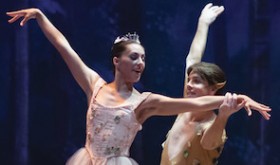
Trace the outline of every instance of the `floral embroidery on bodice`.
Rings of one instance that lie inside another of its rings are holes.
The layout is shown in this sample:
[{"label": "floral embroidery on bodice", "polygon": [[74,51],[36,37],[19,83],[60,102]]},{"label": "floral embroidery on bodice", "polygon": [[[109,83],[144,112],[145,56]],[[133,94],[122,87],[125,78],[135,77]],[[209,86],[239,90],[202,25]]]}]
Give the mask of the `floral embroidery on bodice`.
[{"label": "floral embroidery on bodice", "polygon": [[88,112],[87,119],[87,145],[93,153],[93,155],[98,156],[107,157],[124,155],[127,156],[129,155],[129,149],[134,139],[137,132],[141,129],[141,125],[137,121],[133,110],[131,105],[123,106],[112,108],[105,107],[94,100],[91,104]]},{"label": "floral embroidery on bodice", "polygon": [[94,92],[92,100],[91,100],[87,114],[87,131],[86,148],[90,151],[91,157],[106,157],[125,156],[129,156],[129,150],[132,143],[138,131],[142,129],[142,125],[137,121],[135,115],[134,110],[150,93],[144,93],[136,100],[130,103],[124,104],[117,106],[106,106],[97,102],[95,97],[101,87],[105,82],[102,83],[99,83],[95,92]]}]

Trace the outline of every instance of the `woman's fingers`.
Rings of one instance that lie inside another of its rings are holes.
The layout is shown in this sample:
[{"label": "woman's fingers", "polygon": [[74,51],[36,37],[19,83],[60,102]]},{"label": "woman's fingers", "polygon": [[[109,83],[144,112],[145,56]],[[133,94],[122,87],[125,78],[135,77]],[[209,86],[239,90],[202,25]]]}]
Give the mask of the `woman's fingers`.
[{"label": "woman's fingers", "polygon": [[[260,114],[267,120],[269,120],[271,116],[271,115],[267,112],[272,110],[269,108],[267,108],[267,106],[262,107],[260,104],[259,106],[255,107],[251,107],[254,109],[258,111],[259,111]],[[252,114],[251,108],[249,103],[246,103],[244,107],[248,113],[248,116],[251,116]]]},{"label": "woman's fingers", "polygon": [[261,115],[267,120],[269,120],[271,116],[270,114],[265,111],[260,111]]},{"label": "woman's fingers", "polygon": [[271,110],[271,108],[270,107],[263,104],[260,104],[261,107],[264,108]]},{"label": "woman's fingers", "polygon": [[16,10],[18,11],[14,11],[6,12],[7,15],[11,16],[23,14],[23,10]]},{"label": "woman's fingers", "polygon": [[267,106],[257,103],[258,104],[251,107],[254,109],[260,111],[272,111],[270,110],[272,109]]},{"label": "woman's fingers", "polygon": [[[237,104],[236,109],[239,110],[245,106],[245,102],[244,99],[241,103]],[[248,111],[247,110],[247,112],[248,112]],[[249,113],[248,114],[249,116]]]},{"label": "woman's fingers", "polygon": [[244,107],[248,114],[248,116],[251,116],[252,114],[252,110],[251,112],[250,105],[247,103],[246,102]]},{"label": "woman's fingers", "polygon": [[[20,17],[26,17],[26,13],[23,12],[25,11],[20,10],[19,11],[7,12],[6,14],[11,17],[13,17],[7,21],[10,23],[12,23],[18,20]],[[25,18],[21,21],[20,25],[23,26],[27,20],[25,19],[27,18]]]},{"label": "woman's fingers", "polygon": [[34,18],[35,18],[35,13],[34,11],[36,10],[29,9],[25,9],[27,10],[22,10],[10,12],[5,13],[13,18],[11,18],[11,19],[7,21],[10,23],[12,23],[16,21],[20,18],[23,17],[22,21],[20,22],[20,26],[24,26],[29,19]]},{"label": "woman's fingers", "polygon": [[25,17],[24,18],[20,23],[20,26],[24,26],[24,24],[31,18]]},{"label": "woman's fingers", "polygon": [[10,23],[12,23],[19,19],[21,16],[17,15],[14,16],[10,19],[7,21]]}]

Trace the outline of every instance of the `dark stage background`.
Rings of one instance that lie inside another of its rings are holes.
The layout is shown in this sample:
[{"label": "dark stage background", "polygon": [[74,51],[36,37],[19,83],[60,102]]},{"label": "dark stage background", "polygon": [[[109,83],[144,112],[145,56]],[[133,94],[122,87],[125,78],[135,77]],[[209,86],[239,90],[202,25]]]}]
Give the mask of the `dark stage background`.
[{"label": "dark stage background", "polygon": [[[11,25],[7,23],[8,17],[4,13],[11,10],[29,7],[39,7],[63,33],[84,61],[88,65],[99,73],[108,81],[112,80],[111,62],[109,53],[112,43],[117,36],[126,33],[135,31],[139,33],[147,55],[146,69],[141,81],[136,87],[141,91],[150,91],[174,97],[182,97],[185,58],[196,30],[197,20],[201,10],[208,1],[204,0],[108,0],[30,0],[8,1],[0,0],[0,92],[0,164],[37,165],[57,165],[64,164],[71,154],[84,145],[85,135],[86,97],[72,77],[66,66],[53,46],[47,41],[34,20],[29,22],[27,27],[21,28],[16,24]],[[227,126],[228,140],[218,163],[224,165],[280,165],[280,145],[278,128],[280,115],[279,110],[280,96],[279,79],[280,7],[280,0],[217,0],[212,2],[217,5],[224,5],[226,10],[210,28],[206,51],[203,60],[216,63],[224,69],[228,77],[227,91],[244,93],[259,101],[269,105],[273,108],[271,121],[264,121],[256,111],[249,119],[244,109],[231,117]],[[143,165],[155,165],[159,164],[162,143],[173,122],[175,117],[153,117],[144,124],[143,130],[139,132],[131,150],[131,156]]]}]

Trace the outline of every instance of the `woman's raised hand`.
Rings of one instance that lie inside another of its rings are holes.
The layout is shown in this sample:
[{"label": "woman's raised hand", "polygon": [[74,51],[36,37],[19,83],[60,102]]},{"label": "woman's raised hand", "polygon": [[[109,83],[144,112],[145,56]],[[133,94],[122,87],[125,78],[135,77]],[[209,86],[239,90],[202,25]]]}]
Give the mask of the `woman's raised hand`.
[{"label": "woman's raised hand", "polygon": [[36,18],[36,17],[41,11],[39,9],[33,8],[29,8],[31,9],[26,9],[15,11],[5,13],[12,18],[8,20],[9,23],[13,23],[19,19],[19,18],[23,17],[23,18],[20,23],[20,26],[24,26],[27,21],[31,19]]}]

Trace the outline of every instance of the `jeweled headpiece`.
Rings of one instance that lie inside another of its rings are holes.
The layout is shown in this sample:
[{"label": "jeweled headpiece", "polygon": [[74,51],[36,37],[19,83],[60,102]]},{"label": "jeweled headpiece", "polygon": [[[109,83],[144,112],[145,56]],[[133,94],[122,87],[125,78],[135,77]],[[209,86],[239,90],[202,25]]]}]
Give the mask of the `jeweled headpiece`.
[{"label": "jeweled headpiece", "polygon": [[122,41],[134,41],[140,44],[139,35],[136,34],[136,32],[132,33],[133,34],[129,33],[125,35],[117,37],[115,41],[114,40],[114,44],[116,44]]}]

